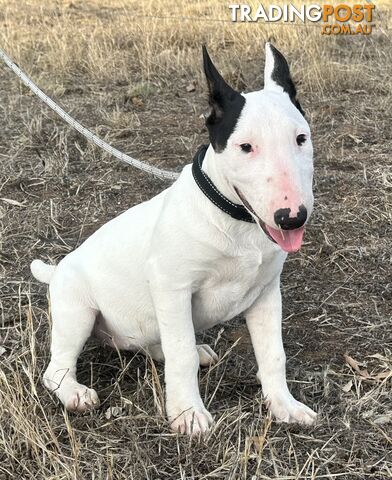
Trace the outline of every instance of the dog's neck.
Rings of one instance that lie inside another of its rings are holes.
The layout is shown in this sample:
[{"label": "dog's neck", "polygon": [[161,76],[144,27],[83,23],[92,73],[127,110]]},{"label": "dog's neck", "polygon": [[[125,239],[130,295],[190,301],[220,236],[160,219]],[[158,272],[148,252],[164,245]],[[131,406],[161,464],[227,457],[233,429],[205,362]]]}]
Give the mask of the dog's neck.
[{"label": "dog's neck", "polygon": [[202,166],[202,170],[206,173],[214,185],[219,191],[222,194],[228,199],[234,203],[238,204],[242,203],[231,186],[230,186],[220,170],[217,163],[214,150],[211,144],[210,144],[205,154]]}]

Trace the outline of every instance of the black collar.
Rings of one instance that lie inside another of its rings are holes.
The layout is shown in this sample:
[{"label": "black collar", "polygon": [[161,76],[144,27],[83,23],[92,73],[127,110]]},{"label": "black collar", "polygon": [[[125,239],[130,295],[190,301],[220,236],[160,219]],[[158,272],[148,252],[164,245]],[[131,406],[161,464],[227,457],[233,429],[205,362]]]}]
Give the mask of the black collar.
[{"label": "black collar", "polygon": [[202,165],[205,154],[208,148],[208,145],[202,145],[198,150],[193,160],[192,172],[196,183],[200,189],[206,196],[209,200],[221,210],[235,219],[251,223],[255,223],[255,221],[251,215],[243,205],[236,204],[232,202],[217,189],[208,176],[202,169]]}]

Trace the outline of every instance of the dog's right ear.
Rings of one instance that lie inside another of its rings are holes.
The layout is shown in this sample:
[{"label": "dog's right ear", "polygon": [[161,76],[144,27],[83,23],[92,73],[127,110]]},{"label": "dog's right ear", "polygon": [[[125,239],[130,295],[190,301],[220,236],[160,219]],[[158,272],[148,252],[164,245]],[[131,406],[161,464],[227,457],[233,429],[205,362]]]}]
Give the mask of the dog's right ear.
[{"label": "dog's right ear", "polygon": [[234,129],[242,109],[245,103],[245,98],[226,83],[213,64],[205,46],[203,44],[203,64],[209,92],[209,103],[212,109],[210,114],[206,120],[206,124],[210,135],[210,139],[215,151],[222,151],[225,147],[228,139]]},{"label": "dog's right ear", "polygon": [[279,92],[283,91],[289,95],[291,101],[303,115],[305,114],[297,98],[297,94],[295,86],[291,76],[287,61],[281,52],[274,47],[270,42],[267,42],[265,46],[266,58],[264,74],[264,88],[267,90],[274,90]]}]

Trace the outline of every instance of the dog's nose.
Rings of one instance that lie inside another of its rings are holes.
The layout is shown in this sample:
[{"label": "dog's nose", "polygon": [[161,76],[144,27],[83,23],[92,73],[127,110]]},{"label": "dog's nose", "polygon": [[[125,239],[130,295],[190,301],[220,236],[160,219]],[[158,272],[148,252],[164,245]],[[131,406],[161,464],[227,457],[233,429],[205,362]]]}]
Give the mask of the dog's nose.
[{"label": "dog's nose", "polygon": [[299,228],[303,226],[306,221],[307,217],[307,210],[304,205],[301,205],[296,216],[294,217],[290,217],[291,208],[286,208],[278,209],[274,214],[274,218],[275,222],[281,229],[286,230],[290,230]]}]

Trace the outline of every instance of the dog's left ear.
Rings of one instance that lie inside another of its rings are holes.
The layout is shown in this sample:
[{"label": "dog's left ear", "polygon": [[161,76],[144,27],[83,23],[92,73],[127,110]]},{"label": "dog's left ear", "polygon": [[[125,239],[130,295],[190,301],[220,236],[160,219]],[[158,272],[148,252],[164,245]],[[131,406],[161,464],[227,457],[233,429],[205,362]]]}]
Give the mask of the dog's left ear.
[{"label": "dog's left ear", "polygon": [[245,98],[238,92],[228,85],[213,64],[205,46],[203,44],[203,64],[209,92],[209,103],[211,107],[211,112],[206,121],[206,125],[208,129],[211,143],[216,152],[223,151],[226,146],[227,141],[234,129],[245,102]]},{"label": "dog's left ear", "polygon": [[304,116],[304,112],[296,97],[296,89],[290,74],[289,66],[285,58],[271,43],[267,42],[265,47],[266,53],[264,76],[264,88],[267,90],[273,90],[282,92],[282,90],[288,94],[292,102]]}]

